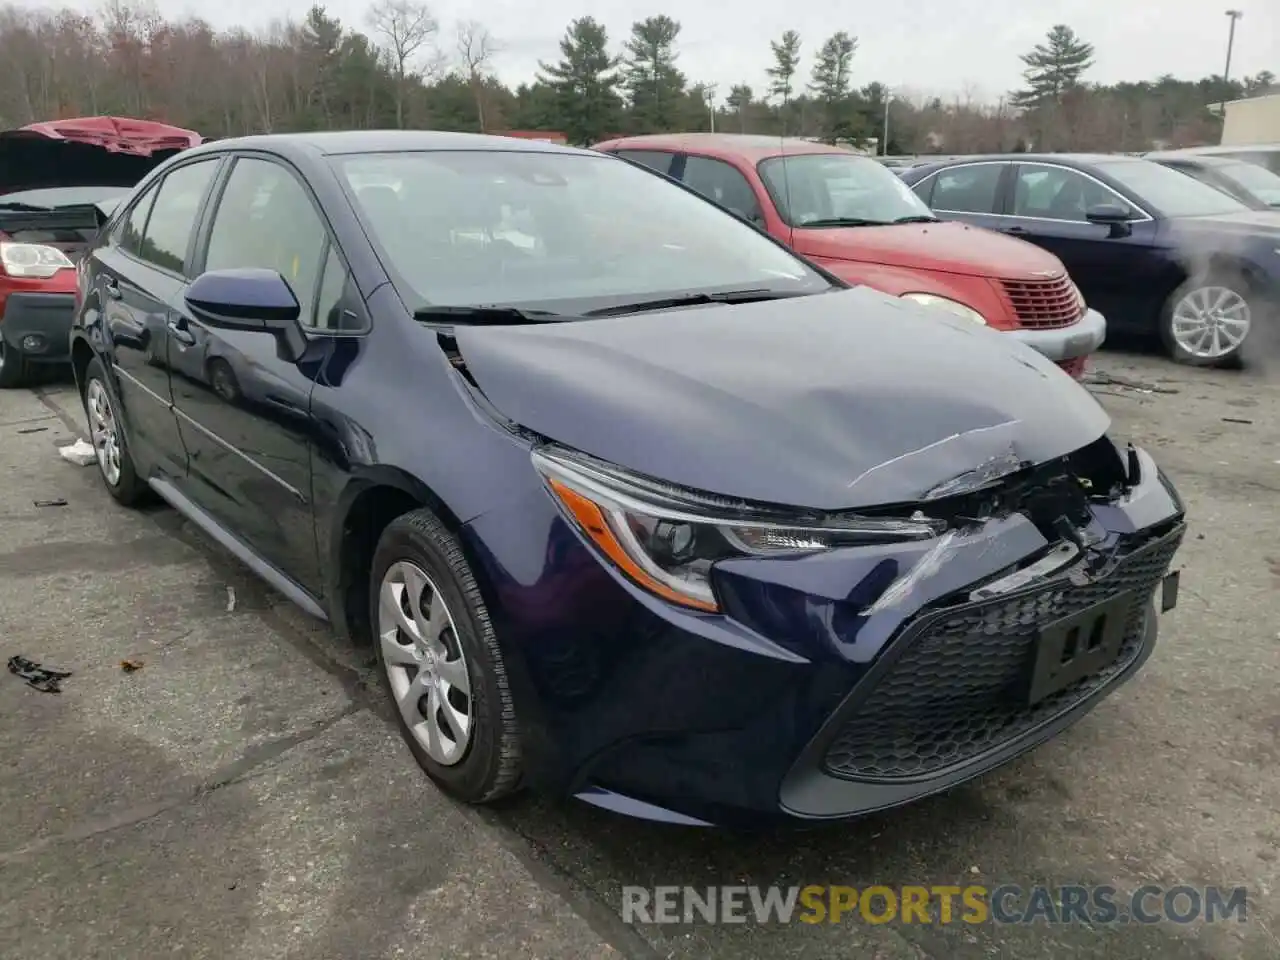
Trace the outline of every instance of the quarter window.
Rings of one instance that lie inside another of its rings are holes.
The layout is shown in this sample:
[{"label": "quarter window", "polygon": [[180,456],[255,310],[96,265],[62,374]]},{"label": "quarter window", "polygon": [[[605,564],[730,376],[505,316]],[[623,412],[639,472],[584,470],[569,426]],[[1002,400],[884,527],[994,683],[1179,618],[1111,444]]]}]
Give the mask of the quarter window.
[{"label": "quarter window", "polygon": [[204,270],[251,268],[272,269],[281,275],[292,289],[300,307],[299,320],[305,325],[314,325],[317,287],[321,277],[327,237],[325,226],[305,189],[290,171],[278,163],[254,158],[241,158],[236,161],[220,199],[210,232]]},{"label": "quarter window", "polygon": [[135,255],[140,255],[147,219],[156,196],[156,190],[153,186],[133,207],[122,225],[119,237],[119,244],[124,250]]},{"label": "quarter window", "polygon": [[648,150],[618,150],[614,154],[623,159],[638,163],[664,175],[668,174],[671,168],[674,154],[667,152]]},{"label": "quarter window", "polygon": [[1014,192],[1013,215],[1041,219],[1087,222],[1087,210],[1101,204],[1115,204],[1120,201],[1112,192],[1100,184],[1076,171],[1064,168],[1022,165],[1018,169]]},{"label": "quarter window", "polygon": [[179,167],[167,175],[161,183],[146,224],[145,233],[137,255],[156,266],[178,273],[183,271],[189,242],[207,189],[218,164],[216,158]]},{"label": "quarter window", "polygon": [[315,321],[315,327],[320,330],[329,332],[352,331],[359,329],[359,321],[354,315],[345,309],[345,295],[348,284],[348,274],[344,264],[334,247],[330,245],[321,280],[317,302]]},{"label": "quarter window", "polygon": [[992,163],[946,168],[937,174],[931,200],[932,208],[940,211],[991,214],[996,213],[999,182],[1005,165]]},{"label": "quarter window", "polygon": [[682,181],[685,185],[733,213],[747,220],[763,220],[757,198],[749,183],[742,173],[724,161],[698,156],[689,156],[686,160]]}]

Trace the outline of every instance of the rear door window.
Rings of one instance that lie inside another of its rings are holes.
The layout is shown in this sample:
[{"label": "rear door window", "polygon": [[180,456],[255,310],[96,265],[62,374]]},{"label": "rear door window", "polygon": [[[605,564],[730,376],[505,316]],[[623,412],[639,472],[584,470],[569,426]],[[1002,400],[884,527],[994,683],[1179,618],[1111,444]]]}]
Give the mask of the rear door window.
[{"label": "rear door window", "polygon": [[215,158],[189,164],[178,168],[167,175],[162,182],[146,224],[145,232],[138,255],[144,260],[160,268],[178,273],[183,271],[190,242],[206,194],[220,160]]},{"label": "rear door window", "polygon": [[998,212],[997,208],[1001,175],[1007,165],[995,163],[987,163],[947,168],[935,175],[935,182],[929,206],[938,211],[984,214],[994,214]]},{"label": "rear door window", "polygon": [[140,255],[147,219],[156,195],[156,187],[151,187],[141,199],[135,203],[122,223],[118,236],[119,245],[124,250],[135,255]]}]

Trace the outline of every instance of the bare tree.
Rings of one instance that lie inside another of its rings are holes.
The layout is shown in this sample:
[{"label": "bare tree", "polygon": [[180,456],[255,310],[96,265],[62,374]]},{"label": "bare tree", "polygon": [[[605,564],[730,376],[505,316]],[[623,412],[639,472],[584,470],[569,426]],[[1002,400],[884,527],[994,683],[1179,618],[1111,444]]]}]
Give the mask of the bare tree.
[{"label": "bare tree", "polygon": [[487,132],[485,104],[485,80],[490,68],[490,60],[502,48],[486,27],[474,20],[460,22],[457,28],[457,46],[463,69],[475,100],[481,133]]},{"label": "bare tree", "polygon": [[404,106],[410,80],[422,75],[426,68],[414,69],[412,64],[417,63],[423,53],[434,53],[434,42],[440,26],[426,5],[412,0],[378,0],[368,13],[369,26],[383,39],[385,53],[389,58],[396,81],[396,115],[398,127],[404,128]]}]

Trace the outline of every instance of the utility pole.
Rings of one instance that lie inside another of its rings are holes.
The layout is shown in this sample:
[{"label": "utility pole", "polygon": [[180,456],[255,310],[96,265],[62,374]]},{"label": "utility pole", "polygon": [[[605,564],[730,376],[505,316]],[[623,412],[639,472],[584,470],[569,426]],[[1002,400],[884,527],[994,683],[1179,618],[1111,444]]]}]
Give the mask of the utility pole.
[{"label": "utility pole", "polygon": [[892,92],[886,87],[884,91],[883,135],[881,145],[881,156],[887,156],[887,150],[889,139],[889,109],[892,98]]},{"label": "utility pole", "polygon": [[715,102],[716,84],[709,84],[704,88],[709,112],[710,133],[715,133],[715,112],[716,114]]},{"label": "utility pole", "polygon": [[1225,103],[1229,86],[1230,71],[1236,22],[1243,17],[1243,11],[1234,9],[1230,9],[1224,12],[1230,21],[1229,32],[1224,73],[1224,91],[1223,98]]}]

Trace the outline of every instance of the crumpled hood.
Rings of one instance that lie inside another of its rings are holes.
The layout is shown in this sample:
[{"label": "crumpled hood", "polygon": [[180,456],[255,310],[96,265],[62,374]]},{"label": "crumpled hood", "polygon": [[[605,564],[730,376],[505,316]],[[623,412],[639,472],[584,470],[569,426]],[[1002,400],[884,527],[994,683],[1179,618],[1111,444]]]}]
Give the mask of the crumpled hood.
[{"label": "crumpled hood", "polygon": [[1067,270],[1057,257],[1036,245],[993,231],[957,222],[946,221],[934,223],[816,229],[799,228],[793,231],[793,246],[801,255],[917,268],[965,275],[1009,279],[1040,279],[1062,275]]},{"label": "crumpled hood", "polygon": [[85,186],[117,186],[130,189],[155,167],[178,152],[199,145],[204,139],[196,132],[158,122],[116,117],[91,117],[32,124],[19,129],[0,131],[0,194],[54,187]]},{"label": "crumpled hood", "polygon": [[937,486],[1011,453],[1037,464],[1083,447],[1107,431],[1109,418],[1091,395],[1039,354],[1002,334],[863,288],[801,298],[522,327],[456,327],[457,348],[480,389],[501,414],[539,434],[623,467],[697,490],[758,501],[832,510],[918,500]]}]

